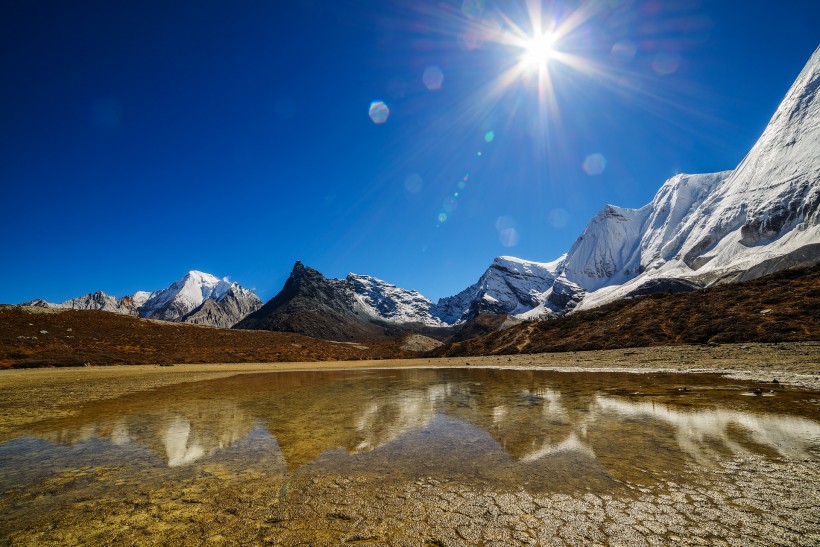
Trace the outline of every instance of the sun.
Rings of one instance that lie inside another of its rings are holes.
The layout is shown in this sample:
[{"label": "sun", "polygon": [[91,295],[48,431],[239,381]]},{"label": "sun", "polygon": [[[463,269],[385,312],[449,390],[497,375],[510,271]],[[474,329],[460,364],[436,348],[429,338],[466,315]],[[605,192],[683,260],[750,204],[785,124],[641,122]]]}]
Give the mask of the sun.
[{"label": "sun", "polygon": [[552,58],[554,53],[555,35],[549,32],[544,34],[538,35],[527,40],[522,44],[524,52],[520,58],[520,62],[523,68],[530,70],[536,70],[546,66]]}]

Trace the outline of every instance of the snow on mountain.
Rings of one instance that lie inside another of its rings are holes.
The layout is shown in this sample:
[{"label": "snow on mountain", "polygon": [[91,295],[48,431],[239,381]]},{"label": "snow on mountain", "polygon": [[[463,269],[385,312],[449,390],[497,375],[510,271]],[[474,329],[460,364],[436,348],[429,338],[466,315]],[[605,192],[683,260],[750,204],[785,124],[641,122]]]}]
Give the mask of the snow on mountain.
[{"label": "snow on mountain", "polygon": [[139,310],[142,317],[173,321],[177,321],[200,305],[207,299],[219,300],[231,287],[231,282],[226,278],[220,279],[210,274],[193,270],[174,283],[169,287],[151,294]]},{"label": "snow on mountain", "polygon": [[179,320],[183,322],[229,328],[236,324],[251,313],[261,308],[262,302],[253,292],[240,286],[236,283],[232,283],[226,292],[217,298],[206,298],[200,305],[189,312]]},{"label": "snow on mountain", "polygon": [[480,292],[482,281],[490,278],[494,288],[516,283],[517,277],[492,266],[478,283],[457,296],[439,301],[446,321],[458,320],[457,311],[471,306],[480,311],[515,314],[523,320],[596,306],[623,297],[651,292],[690,290],[725,280],[748,279],[791,266],[820,261],[820,79],[820,48],[816,50],[794,83],[758,141],[735,170],[709,174],[677,175],[666,181],[649,204],[635,210],[607,205],[593,218],[552,273],[537,287],[544,292],[530,291],[534,299],[520,298],[516,291]]},{"label": "snow on mountain", "polygon": [[565,255],[552,262],[544,263],[528,261],[513,257],[497,257],[488,269],[476,283],[454,296],[440,299],[432,311],[448,324],[457,324],[462,323],[482,313],[505,314],[513,315],[527,312],[543,302],[544,294],[552,285],[564,267]]},{"label": "snow on mountain", "polygon": [[145,304],[155,293],[144,291],[137,291],[131,298],[135,306],[138,308]]},{"label": "snow on mountain", "polygon": [[[599,268],[594,253],[575,258],[571,249],[569,263],[585,264],[584,268],[569,269],[561,276],[593,291],[584,297],[579,309],[591,307],[632,294],[647,284],[663,281],[706,285],[723,280],[755,277],[793,265],[820,261],[820,96],[820,51],[818,47],[786,95],[760,138],[735,170],[705,175],[679,175],[667,181],[649,205],[628,214],[635,216],[648,209],[648,214],[636,237],[623,241],[623,231],[609,226],[597,232],[603,248],[634,248],[622,262],[614,261],[615,268]],[[595,271],[601,281],[591,283],[581,275],[585,271]],[[583,248],[577,241],[573,248]]]},{"label": "snow on mountain", "polygon": [[629,209],[607,205],[592,219],[567,253],[562,275],[586,291],[593,291],[607,284],[621,282],[638,272],[640,265],[640,249],[638,245],[643,227],[651,212],[650,205],[637,209]]},{"label": "snow on mountain", "polygon": [[656,269],[677,255],[690,233],[688,229],[700,213],[700,206],[713,189],[725,180],[734,171],[724,171],[719,173],[690,175],[679,174],[666,181],[648,206],[650,213],[642,230],[643,234],[640,243],[640,270],[645,271]]},{"label": "snow on mountain", "polygon": [[51,303],[38,299],[22,304],[43,307],[84,310],[99,310],[129,315],[137,315],[137,307],[132,298],[127,296],[120,298],[109,295],[102,291],[85,295],[59,303]]},{"label": "snow on mountain", "polygon": [[442,322],[429,311],[433,304],[415,291],[407,291],[373,277],[350,274],[344,279],[326,278],[320,272],[297,261],[289,277],[280,292],[259,309],[246,317],[234,327],[240,329],[261,329],[288,332],[297,332],[311,337],[337,341],[374,340],[403,336],[409,334],[440,335]]},{"label": "snow on mountain", "polygon": [[[132,295],[118,298],[100,291],[56,304],[37,299],[22,305],[85,310],[98,310],[170,321],[180,321],[217,326],[231,326],[262,305],[261,300],[251,291],[231,282],[227,278],[221,279],[207,273],[196,271],[191,271],[168,288],[153,292],[139,291]],[[214,306],[201,313],[195,313],[202,305],[213,301]]]},{"label": "snow on mountain", "polygon": [[765,252],[765,248],[779,240],[795,240],[796,245],[784,245],[785,241],[771,249],[776,254],[784,253],[809,239],[818,242],[818,224],[820,220],[820,86],[820,46],[815,52],[790,89],[760,138],[733,173],[704,200],[697,215],[688,222],[694,226],[682,249],[682,259],[692,270],[717,271],[744,267],[758,261]]},{"label": "snow on mountain", "polygon": [[363,311],[373,318],[389,322],[402,323],[420,323],[432,327],[445,326],[444,322],[432,312],[434,304],[429,300],[416,291],[403,289],[371,276],[349,273],[345,280],[345,284],[350,291],[354,300]]},{"label": "snow on mountain", "polygon": [[[593,300],[608,293],[610,287],[624,285],[637,278],[652,277],[652,273],[675,259],[692,232],[692,221],[702,215],[701,206],[710,193],[731,175],[732,170],[717,173],[692,175],[679,174],[666,181],[649,204],[637,209],[624,208],[607,205],[591,220],[568,252],[564,268],[555,286],[547,296],[543,313],[550,311],[560,314],[577,305],[589,295]],[[525,316],[530,318],[538,314],[530,313]]]}]

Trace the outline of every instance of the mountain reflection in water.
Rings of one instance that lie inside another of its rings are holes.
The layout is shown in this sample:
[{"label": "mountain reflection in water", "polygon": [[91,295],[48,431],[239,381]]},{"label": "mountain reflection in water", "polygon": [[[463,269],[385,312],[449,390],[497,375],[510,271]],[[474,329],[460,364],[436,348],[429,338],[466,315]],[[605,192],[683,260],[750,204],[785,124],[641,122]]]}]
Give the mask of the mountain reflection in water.
[{"label": "mountain reflection in water", "polygon": [[571,373],[478,369],[417,369],[396,371],[302,372],[239,375],[231,378],[172,386],[88,405],[72,417],[39,423],[28,432],[58,445],[76,445],[95,439],[117,448],[144,447],[172,468],[205,461],[253,436],[268,438],[266,448],[292,472],[304,467],[354,473],[441,473],[495,480],[548,485],[550,480],[616,481],[633,479],[636,467],[652,475],[681,471],[687,462],[713,466],[721,457],[750,454],[797,459],[820,452],[820,425],[816,393],[782,389],[772,397],[745,397],[748,387],[709,375]]}]

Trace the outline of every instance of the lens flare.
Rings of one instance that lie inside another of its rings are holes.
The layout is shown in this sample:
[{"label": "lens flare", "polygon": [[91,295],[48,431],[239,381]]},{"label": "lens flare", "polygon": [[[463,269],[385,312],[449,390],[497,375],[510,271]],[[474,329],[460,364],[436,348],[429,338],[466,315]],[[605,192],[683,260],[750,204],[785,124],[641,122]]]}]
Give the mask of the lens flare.
[{"label": "lens flare", "polygon": [[582,167],[585,173],[591,176],[599,175],[603,173],[606,167],[607,162],[605,157],[599,153],[595,153],[587,156],[583,162]]},{"label": "lens flare", "polygon": [[429,66],[424,71],[422,79],[426,88],[431,91],[437,91],[441,89],[444,79],[444,75],[441,69],[437,66]]},{"label": "lens flare", "polygon": [[658,75],[665,76],[673,73],[678,69],[680,62],[680,56],[673,52],[659,52],[654,58],[652,62],[652,68]]},{"label": "lens flare", "polygon": [[513,228],[504,228],[499,233],[499,240],[501,244],[505,247],[513,247],[517,245],[519,238],[517,230]]},{"label": "lens flare", "polygon": [[407,191],[414,194],[419,192],[423,189],[424,183],[422,177],[417,173],[411,173],[404,179],[404,186]]},{"label": "lens flare", "polygon": [[548,220],[551,226],[555,228],[562,228],[566,227],[568,223],[570,218],[569,213],[565,210],[561,208],[557,208],[549,211],[548,214]]},{"label": "lens flare", "polygon": [[475,20],[480,19],[483,14],[485,8],[485,4],[484,0],[463,0],[461,11],[467,18]]},{"label": "lens flare", "polygon": [[621,40],[612,45],[611,54],[613,58],[623,62],[630,62],[635,56],[637,52],[637,45],[633,42],[629,40]]},{"label": "lens flare", "polygon": [[373,101],[370,105],[369,111],[369,115],[374,124],[382,124],[386,122],[390,114],[390,111],[386,104],[382,101]]}]

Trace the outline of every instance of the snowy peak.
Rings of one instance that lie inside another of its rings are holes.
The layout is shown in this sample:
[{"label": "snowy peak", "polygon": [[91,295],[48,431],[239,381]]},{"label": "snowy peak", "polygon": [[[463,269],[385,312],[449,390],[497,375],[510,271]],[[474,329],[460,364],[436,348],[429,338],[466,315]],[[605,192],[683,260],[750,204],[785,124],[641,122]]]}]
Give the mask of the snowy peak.
[{"label": "snowy peak", "polygon": [[638,209],[623,208],[611,205],[604,206],[585,228],[568,253],[562,277],[565,281],[564,294],[574,285],[590,292],[609,286],[622,284],[647,271],[657,269],[676,257],[689,236],[705,218],[700,211],[701,206],[710,193],[731,175],[732,170],[718,173],[690,175],[678,174],[666,181],[650,203]]},{"label": "snowy peak", "polygon": [[416,291],[403,289],[371,276],[349,273],[345,280],[346,284],[357,304],[369,315],[374,318],[390,322],[403,323],[419,323],[429,326],[443,326],[441,319],[432,313],[433,303]]},{"label": "snowy peak", "polygon": [[[570,249],[557,278],[541,296],[539,303],[524,311],[510,306],[498,306],[493,292],[481,292],[480,285],[495,274],[502,274],[503,268],[491,268],[478,284],[468,289],[469,295],[450,298],[469,301],[469,296],[494,303],[486,308],[511,312],[524,319],[564,313],[660,288],[664,291],[689,290],[722,280],[763,275],[791,265],[808,264],[820,260],[820,94],[820,51],[819,47],[786,95],[761,137],[735,170],[708,174],[676,175],[665,182],[649,204],[635,210],[607,205],[592,219]],[[496,286],[502,286],[515,276],[504,274]],[[525,298],[517,298],[523,309],[528,305]],[[459,301],[455,307],[464,309],[464,301]]]},{"label": "snowy peak", "polygon": [[565,256],[548,263],[534,262],[506,256],[496,258],[487,270],[476,283],[454,296],[440,299],[432,311],[448,324],[460,324],[484,313],[513,315],[523,313],[539,305],[543,300],[543,294],[550,289],[563,268]]},{"label": "snowy peak", "polygon": [[232,283],[226,292],[217,298],[206,298],[201,305],[195,308],[179,320],[183,322],[228,328],[232,327],[248,315],[262,307],[262,302],[253,292],[240,286],[236,283]]},{"label": "snowy peak", "polygon": [[297,262],[280,292],[257,311],[249,315],[235,326],[240,329],[262,329],[289,332],[296,332],[317,338],[338,341],[370,340],[396,337],[411,333],[439,331],[440,321],[429,312],[432,303],[415,291],[407,291],[371,276],[350,274],[343,279],[327,278],[316,270]]},{"label": "snowy peak", "polygon": [[[24,305],[87,310],[99,310],[170,321],[181,321],[218,326],[231,326],[262,305],[261,300],[250,290],[229,281],[227,277],[221,279],[207,273],[193,270],[166,288],[155,292],[138,291],[132,295],[117,298],[100,291],[63,302],[59,304],[51,304],[38,299]],[[208,312],[192,315],[200,308],[207,303],[214,303],[215,307],[207,306]]]},{"label": "snowy peak", "polygon": [[639,271],[640,263],[640,253],[637,245],[645,222],[650,213],[650,208],[630,209],[606,205],[590,222],[568,252],[562,277],[590,292],[613,282],[623,281]]},{"label": "snowy peak", "polygon": [[87,310],[99,310],[129,315],[137,315],[137,306],[135,306],[132,298],[127,296],[119,298],[109,295],[102,291],[101,291],[65,301],[59,304],[49,304],[48,306],[68,309]]},{"label": "snowy peak", "polygon": [[142,306],[154,293],[152,293],[145,291],[138,291],[130,297],[135,307],[138,308]]},{"label": "snowy peak", "polygon": [[208,273],[193,270],[167,288],[152,294],[140,308],[140,314],[144,317],[174,321],[178,320],[192,311],[208,299],[218,300],[223,297],[232,285],[227,278],[220,279]]}]

